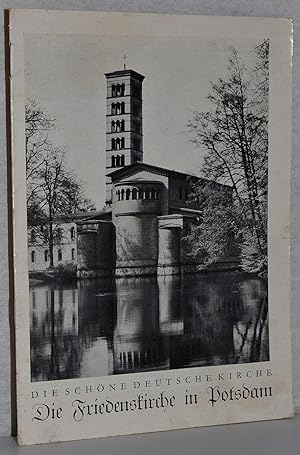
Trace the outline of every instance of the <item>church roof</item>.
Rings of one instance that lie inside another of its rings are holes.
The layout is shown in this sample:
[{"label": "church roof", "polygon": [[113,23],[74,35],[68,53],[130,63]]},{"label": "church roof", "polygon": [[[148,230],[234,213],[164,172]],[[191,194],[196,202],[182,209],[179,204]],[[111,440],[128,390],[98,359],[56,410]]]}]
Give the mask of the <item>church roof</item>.
[{"label": "church roof", "polygon": [[56,217],[55,222],[68,223],[74,222],[85,221],[91,219],[95,220],[100,219],[105,219],[111,217],[111,209],[105,209],[107,208],[100,210],[80,211],[75,213],[69,214],[65,214],[64,216],[60,216]]},{"label": "church roof", "polygon": [[174,170],[169,169],[158,166],[145,163],[140,161],[136,161],[136,162],[111,172],[107,174],[113,180],[119,177],[134,173],[135,171],[144,170],[154,173],[158,173],[161,175],[165,175],[167,176],[172,175],[177,176],[183,178],[187,178],[198,179],[200,178],[195,176]]},{"label": "church roof", "polygon": [[212,185],[225,187],[232,190],[231,186],[210,180],[190,174],[185,173],[178,171],[154,165],[145,163],[140,161],[136,161],[136,162],[111,172],[106,175],[112,178],[113,183],[117,179],[121,177],[125,177],[133,174],[141,170],[144,170],[155,174],[164,175],[168,177],[172,176],[180,179],[187,180],[192,182],[201,181],[206,181],[211,183]]},{"label": "church roof", "polygon": [[129,69],[125,69],[123,70],[118,70],[113,72],[105,73],[105,75],[107,79],[121,77],[126,76],[130,76],[135,79],[142,81],[145,77],[139,73],[133,70]]}]

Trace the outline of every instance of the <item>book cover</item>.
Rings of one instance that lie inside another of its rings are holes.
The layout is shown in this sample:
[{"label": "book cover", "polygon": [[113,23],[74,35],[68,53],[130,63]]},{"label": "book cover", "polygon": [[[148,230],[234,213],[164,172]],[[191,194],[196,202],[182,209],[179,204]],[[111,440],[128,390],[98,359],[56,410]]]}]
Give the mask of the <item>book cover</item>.
[{"label": "book cover", "polygon": [[18,443],[29,444],[289,417],[292,413],[289,290],[289,253],[291,121],[292,26],[290,19],[231,17],[213,17],[66,11],[10,10],[10,52],[15,308],[17,379]]}]

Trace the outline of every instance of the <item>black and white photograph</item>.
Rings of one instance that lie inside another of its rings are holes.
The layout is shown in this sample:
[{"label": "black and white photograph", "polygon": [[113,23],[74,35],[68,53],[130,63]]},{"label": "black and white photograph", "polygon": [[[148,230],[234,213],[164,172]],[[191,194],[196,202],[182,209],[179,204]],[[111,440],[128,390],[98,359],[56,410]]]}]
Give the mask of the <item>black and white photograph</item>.
[{"label": "black and white photograph", "polygon": [[31,381],[47,381],[183,368],[269,361],[268,308],[268,254],[267,243],[268,177],[269,53],[269,39],[227,39],[155,38],[41,35],[25,35],[25,89],[26,183],[30,319]]},{"label": "black and white photograph", "polygon": [[291,417],[293,410],[291,373],[289,259],[291,120],[291,49],[292,25],[289,19],[222,17],[70,11],[15,10],[10,13],[13,231],[18,440],[21,445]]}]

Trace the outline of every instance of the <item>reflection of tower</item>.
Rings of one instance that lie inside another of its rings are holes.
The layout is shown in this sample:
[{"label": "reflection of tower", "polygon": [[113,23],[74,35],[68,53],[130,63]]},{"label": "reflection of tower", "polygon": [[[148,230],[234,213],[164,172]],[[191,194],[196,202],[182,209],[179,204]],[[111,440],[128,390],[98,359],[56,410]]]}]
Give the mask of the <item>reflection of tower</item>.
[{"label": "reflection of tower", "polygon": [[[107,81],[107,101],[106,124],[106,173],[110,173],[112,168],[120,168],[138,161],[143,161],[143,140],[142,117],[142,84],[144,76],[132,70],[125,69],[105,74]],[[106,184],[106,203],[110,205],[112,198],[111,190],[112,190],[110,177],[107,177]]]},{"label": "reflection of tower", "polygon": [[159,332],[158,288],[156,279],[151,277],[142,279],[126,278],[116,280],[117,296],[117,323],[114,335],[114,373],[122,373],[155,369],[166,368],[168,360],[164,341]]}]

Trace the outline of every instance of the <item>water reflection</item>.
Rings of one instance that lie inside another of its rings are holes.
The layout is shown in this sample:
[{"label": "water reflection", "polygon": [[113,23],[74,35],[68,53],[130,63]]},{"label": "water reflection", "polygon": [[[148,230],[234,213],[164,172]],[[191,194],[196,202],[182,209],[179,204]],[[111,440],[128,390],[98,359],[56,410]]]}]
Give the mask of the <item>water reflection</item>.
[{"label": "water reflection", "polygon": [[267,286],[263,280],[235,272],[224,272],[173,277],[151,277],[118,279],[82,280],[76,284],[60,287],[42,285],[30,287],[31,321],[31,361],[32,381],[104,376],[113,374],[187,367],[263,361],[269,360],[267,302]]}]

